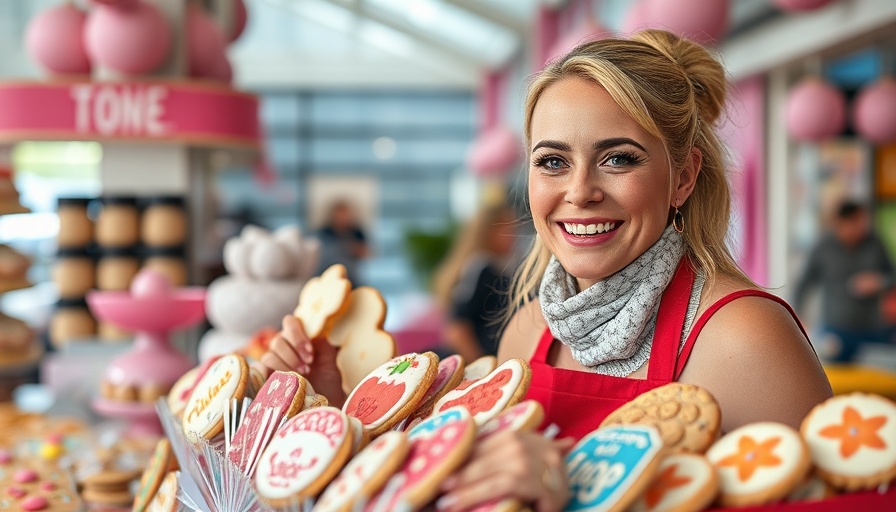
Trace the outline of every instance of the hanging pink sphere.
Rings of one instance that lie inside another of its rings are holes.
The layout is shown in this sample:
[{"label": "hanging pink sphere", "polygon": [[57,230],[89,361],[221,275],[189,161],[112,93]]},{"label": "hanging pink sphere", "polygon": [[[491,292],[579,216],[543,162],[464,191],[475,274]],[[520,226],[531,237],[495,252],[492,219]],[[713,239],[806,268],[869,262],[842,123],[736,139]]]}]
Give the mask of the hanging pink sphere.
[{"label": "hanging pink sphere", "polygon": [[83,32],[87,17],[86,13],[71,4],[66,3],[49,8],[37,15],[28,25],[25,38],[25,46],[30,56],[49,72],[63,74],[89,74],[91,67],[83,42]]},{"label": "hanging pink sphere", "polygon": [[229,60],[226,54],[222,53],[216,58],[215,63],[208,77],[209,78],[227,84],[232,83],[233,77],[233,71]]},{"label": "hanging pink sphere", "polygon": [[623,20],[620,31],[625,34],[630,34],[649,27],[649,22],[647,12],[647,5],[645,0],[636,0],[629,8]]},{"label": "hanging pink sphere", "polygon": [[773,0],[773,3],[779,8],[786,11],[808,11],[817,9],[831,2],[831,0]]},{"label": "hanging pink sphere", "polygon": [[243,32],[247,23],[247,19],[248,15],[244,0],[234,0],[234,24],[228,39],[228,42],[232,42],[239,38]]},{"label": "hanging pink sphere", "polygon": [[573,30],[559,38],[549,49],[546,62],[561,58],[570,51],[582,43],[594,41],[606,38],[613,35],[610,30],[604,27],[593,20],[589,19]]},{"label": "hanging pink sphere", "polygon": [[896,142],[896,80],[889,78],[884,78],[862,89],[855,101],[853,108],[853,123],[857,131],[866,138],[876,143],[889,143]]},{"label": "hanging pink sphere", "polygon": [[842,132],[846,122],[846,101],[842,92],[829,84],[816,77],[810,77],[801,82],[791,90],[786,101],[785,112],[785,121],[789,133],[795,140],[810,141],[817,141],[832,137]]},{"label": "hanging pink sphere", "polygon": [[196,77],[212,77],[221,55],[225,53],[227,45],[222,31],[213,18],[204,9],[192,2],[188,7],[186,17],[188,69],[190,75]]},{"label": "hanging pink sphere", "polygon": [[136,75],[152,72],[164,63],[172,47],[172,32],[170,24],[164,14],[152,4],[141,1],[126,9],[102,5],[95,6],[89,14],[85,32],[85,44],[91,60],[95,63],[122,73]]},{"label": "hanging pink sphere", "polygon": [[728,28],[730,4],[729,0],[644,0],[647,20],[650,25],[665,29],[703,44],[715,43],[721,40]]},{"label": "hanging pink sphere", "polygon": [[475,140],[467,156],[467,165],[477,177],[500,177],[506,174],[520,161],[522,154],[522,148],[520,140],[517,134],[508,128],[501,126],[497,126],[486,130]]}]

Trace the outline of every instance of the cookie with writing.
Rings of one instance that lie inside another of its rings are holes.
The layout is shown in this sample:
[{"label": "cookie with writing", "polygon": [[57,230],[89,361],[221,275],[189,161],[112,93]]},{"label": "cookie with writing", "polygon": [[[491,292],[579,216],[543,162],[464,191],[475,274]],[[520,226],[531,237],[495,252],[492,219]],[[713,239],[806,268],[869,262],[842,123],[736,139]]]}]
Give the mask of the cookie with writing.
[{"label": "cookie with writing", "polygon": [[465,365],[462,357],[458,355],[451,355],[439,361],[438,372],[436,378],[427,390],[423,398],[422,403],[411,418],[411,422],[418,418],[424,419],[430,415],[435,405],[445,394],[454,389],[462,382]]},{"label": "cookie with writing", "polygon": [[582,438],[565,459],[569,487],[571,498],[566,507],[566,511],[615,512],[626,510],[650,483],[662,458],[664,447],[658,431],[653,427],[642,425],[620,425],[600,428]]},{"label": "cookie with writing", "polygon": [[812,459],[819,475],[836,488],[848,491],[871,489],[896,479],[896,403],[886,398],[877,395],[861,393],[852,393],[833,397],[814,407],[801,423],[800,432],[808,445]]},{"label": "cookie with writing", "polygon": [[477,440],[483,440],[497,433],[507,431],[533,431],[540,425],[544,417],[544,413],[543,408],[540,403],[534,400],[525,400],[507,409],[481,426],[477,434]]},{"label": "cookie with writing", "polygon": [[[227,454],[228,458],[246,474],[255,459],[265,448],[262,444],[268,441],[282,420],[290,418],[296,414],[304,404],[306,384],[306,380],[295,372],[274,371],[261,387],[236,431]],[[262,434],[270,432],[267,438]]]},{"label": "cookie with writing", "polygon": [[465,461],[473,447],[476,428],[475,424],[470,417],[446,423],[427,435],[419,435],[411,441],[410,451],[400,470],[368,504],[364,511],[371,512],[381,510],[397,510],[403,505],[412,510],[418,510],[434,499],[438,493],[441,482]]},{"label": "cookie with writing", "polygon": [[473,417],[477,425],[482,425],[496,416],[505,409],[521,401],[528,390],[531,374],[528,363],[520,359],[510,359],[496,368],[488,375],[463,389],[455,389],[446,393],[436,404],[432,413],[436,414],[451,407],[460,406],[466,407]]},{"label": "cookie with writing", "polygon": [[630,512],[690,512],[704,509],[712,503],[718,493],[719,483],[714,467],[701,455],[683,452],[670,454],[662,460],[655,477],[645,492],[630,509]]},{"label": "cookie with writing", "polygon": [[807,475],[811,467],[811,463],[807,446],[797,431],[786,425],[773,422],[757,422],[740,427],[722,437],[707,451],[706,458],[713,464],[720,479],[720,504],[731,507],[754,506],[775,502],[787,496]]},{"label": "cookie with writing", "polygon": [[163,480],[158,490],[146,509],[147,512],[176,512],[179,508],[179,502],[177,498],[178,486],[178,477],[176,472],[169,472]]},{"label": "cookie with writing", "polygon": [[431,435],[445,424],[456,421],[468,420],[472,417],[466,407],[458,406],[447,409],[425,419],[406,431],[408,439],[412,441],[421,436]]},{"label": "cookie with writing", "polygon": [[341,373],[343,390],[348,394],[373,370],[396,356],[397,349],[393,336],[383,329],[387,310],[385,300],[376,289],[369,287],[360,287],[349,293],[347,309],[334,319],[332,328],[327,338],[331,344],[341,347],[336,358],[336,364]]},{"label": "cookie with writing", "polygon": [[341,410],[327,406],[306,410],[289,419],[276,433],[262,455],[254,476],[255,487],[260,498],[274,508],[288,506],[292,500],[314,497],[336,476],[350,456],[352,444],[351,429],[348,418]]},{"label": "cookie with writing", "polygon": [[708,391],[695,385],[673,382],[641,394],[612,412],[600,425],[604,426],[626,424],[645,424],[655,426],[660,432],[667,447],[674,451],[684,451],[703,454],[718,437],[721,426],[721,411],[715,399]]},{"label": "cookie with writing", "polygon": [[184,432],[188,435],[194,435],[211,440],[223,431],[223,416],[225,412],[225,404],[234,398],[239,402],[244,396],[249,378],[249,368],[245,359],[237,354],[230,354],[221,357],[213,363],[198,382],[192,391],[183,415],[182,421]]},{"label": "cookie with writing", "polygon": [[327,488],[315,504],[314,512],[347,512],[354,509],[357,503],[367,501],[383,488],[389,478],[398,471],[405,460],[410,448],[410,443],[405,435],[399,432],[391,431],[381,435],[355,456],[351,460]]},{"label": "cookie with writing", "polygon": [[134,500],[133,508],[133,512],[143,512],[149,503],[153,498],[161,485],[162,481],[167,475],[173,454],[170,443],[165,437],[158,441],[148,464],[142,475],[137,493]]},{"label": "cookie with writing", "polygon": [[351,288],[351,284],[347,277],[347,270],[342,264],[335,264],[326,269],[320,276],[309,279],[302,288],[297,306],[293,313],[302,323],[306,335],[311,339],[316,339],[328,335],[333,319],[339,315],[347,305],[347,301]]},{"label": "cookie with writing", "polygon": [[171,412],[177,417],[181,416],[189,400],[192,391],[196,384],[210,367],[220,356],[215,356],[204,362],[198,366],[190,370],[178,379],[169,391],[166,399]]},{"label": "cookie with writing", "polygon": [[421,401],[425,393],[437,375],[438,357],[429,351],[423,354],[410,353],[393,359],[374,370],[356,387],[348,397],[343,408],[347,414],[361,420],[365,427],[374,437],[390,429],[412,414]]}]

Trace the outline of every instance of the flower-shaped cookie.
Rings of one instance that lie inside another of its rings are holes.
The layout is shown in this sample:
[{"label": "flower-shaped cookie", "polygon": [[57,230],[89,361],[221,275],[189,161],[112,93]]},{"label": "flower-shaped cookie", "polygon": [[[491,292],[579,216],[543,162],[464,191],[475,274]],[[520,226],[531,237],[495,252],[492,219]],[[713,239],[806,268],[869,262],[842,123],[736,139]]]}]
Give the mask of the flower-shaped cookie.
[{"label": "flower-shaped cookie", "polygon": [[336,359],[336,363],[342,375],[343,389],[348,394],[373,370],[396,356],[396,345],[392,335],[383,330],[386,313],[386,304],[382,296],[376,289],[369,287],[361,287],[350,292],[347,309],[334,319],[332,328],[329,333],[328,340],[332,345],[341,347]]},{"label": "flower-shaped cookie", "polygon": [[324,271],[321,276],[309,280],[302,289],[294,315],[300,319],[308,337],[314,339],[327,334],[327,329],[332,320],[340,313],[346,305],[352,283],[347,278],[346,268],[342,265],[336,264]]}]

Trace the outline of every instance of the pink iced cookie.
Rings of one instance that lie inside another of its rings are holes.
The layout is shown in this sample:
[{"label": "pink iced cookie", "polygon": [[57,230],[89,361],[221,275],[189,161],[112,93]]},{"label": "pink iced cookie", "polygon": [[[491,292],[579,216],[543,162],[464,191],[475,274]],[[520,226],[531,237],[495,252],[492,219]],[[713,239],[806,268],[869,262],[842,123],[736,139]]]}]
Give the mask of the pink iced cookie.
[{"label": "pink iced cookie", "polygon": [[544,416],[543,408],[539,402],[532,400],[525,400],[504,411],[496,417],[482,425],[477,435],[477,440],[482,440],[497,433],[507,431],[530,431],[535,430],[542,421]]},{"label": "pink iced cookie", "polygon": [[276,433],[262,455],[254,477],[256,489],[261,498],[275,508],[289,505],[290,500],[316,496],[336,475],[350,455],[352,442],[351,429],[347,416],[338,409],[329,406],[310,409],[302,412],[287,421]]},{"label": "pink iced cookie", "polygon": [[0,464],[8,464],[13,461],[14,457],[11,451],[4,449],[0,449]]},{"label": "pink iced cookie", "polygon": [[462,357],[458,355],[452,355],[442,359],[439,363],[437,376],[424,395],[415,417],[426,417],[431,411],[435,404],[444,395],[458,386],[463,379],[465,365]]},{"label": "pink iced cookie", "polygon": [[28,468],[17,470],[13,478],[16,483],[31,483],[36,481],[39,477],[38,473],[35,470]]},{"label": "pink iced cookie", "polygon": [[48,506],[48,501],[45,497],[39,496],[34,496],[24,499],[21,504],[21,508],[26,511],[37,511],[46,509]]},{"label": "pink iced cookie", "polygon": [[27,490],[21,487],[16,486],[12,486],[6,489],[6,494],[16,499],[19,499],[27,495]]},{"label": "pink iced cookie", "polygon": [[463,406],[467,408],[478,425],[482,425],[496,416],[505,409],[521,401],[528,390],[531,374],[528,363],[520,359],[510,359],[499,366],[484,378],[463,389],[456,389],[445,394],[436,404],[433,411],[434,414],[456,406]]},{"label": "pink iced cookie", "polygon": [[406,504],[415,509],[426,505],[437,495],[440,483],[464,462],[472,449],[476,428],[475,423],[469,418],[445,424],[428,435],[418,437],[412,441],[409,455],[401,469],[371,501],[365,510],[369,512],[376,510],[396,510],[400,504]]}]

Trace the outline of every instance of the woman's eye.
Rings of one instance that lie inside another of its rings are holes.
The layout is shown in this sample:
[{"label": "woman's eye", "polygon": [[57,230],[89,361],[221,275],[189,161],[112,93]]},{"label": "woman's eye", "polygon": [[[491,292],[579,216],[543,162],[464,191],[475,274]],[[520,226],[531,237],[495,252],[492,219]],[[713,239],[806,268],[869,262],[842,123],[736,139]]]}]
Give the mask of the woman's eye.
[{"label": "woman's eye", "polygon": [[564,162],[560,159],[556,157],[546,157],[538,161],[538,166],[548,169],[552,170],[556,170],[564,167]]},{"label": "woman's eye", "polygon": [[625,153],[619,153],[621,154],[610,155],[605,161],[606,165],[617,167],[628,166],[639,163],[640,159],[636,155]]}]

